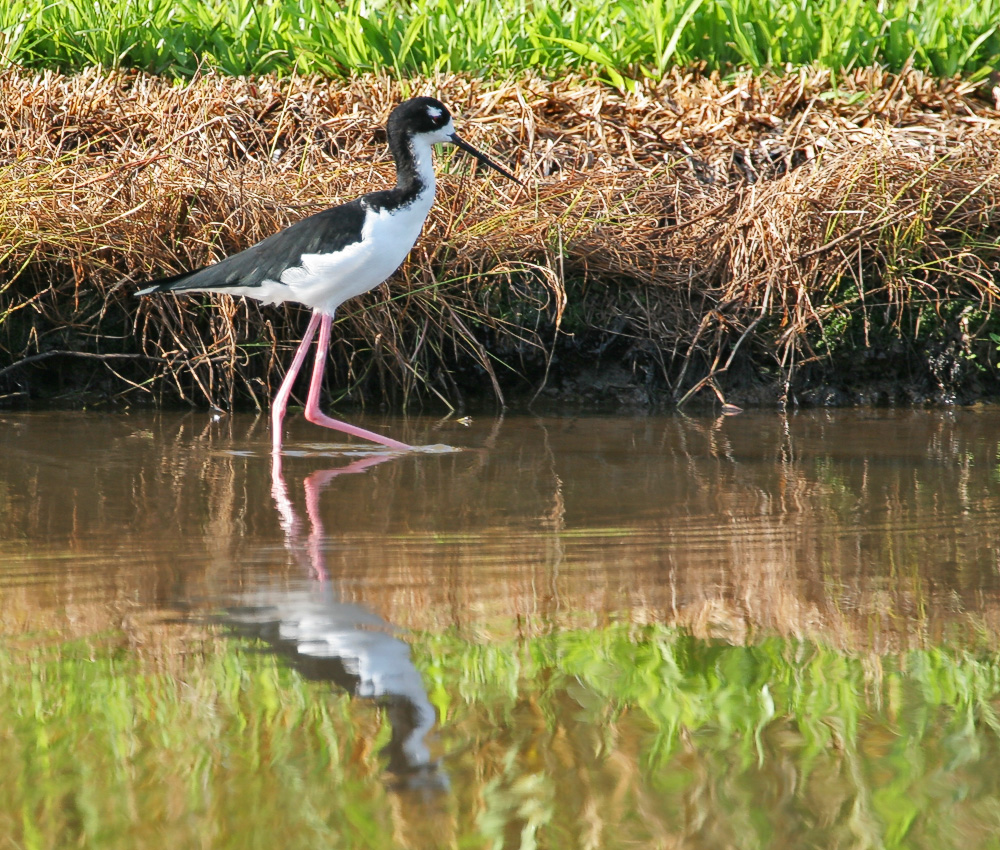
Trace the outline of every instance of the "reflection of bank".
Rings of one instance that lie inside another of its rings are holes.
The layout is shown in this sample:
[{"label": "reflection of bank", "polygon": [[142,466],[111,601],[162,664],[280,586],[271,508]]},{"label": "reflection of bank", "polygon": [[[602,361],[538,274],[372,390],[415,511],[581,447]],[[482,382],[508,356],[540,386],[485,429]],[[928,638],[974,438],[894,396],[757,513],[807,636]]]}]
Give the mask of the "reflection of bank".
[{"label": "reflection of bank", "polygon": [[390,770],[405,788],[447,788],[447,777],[430,757],[425,738],[436,722],[436,713],[428,698],[421,676],[412,663],[409,645],[395,635],[398,630],[365,606],[341,601],[328,577],[324,557],[325,533],[319,511],[319,497],[325,487],[339,474],[359,472],[399,455],[380,454],[364,457],[341,468],[314,472],[303,481],[310,528],[305,535],[283,478],[280,456],[275,455],[272,467],[272,492],[282,520],[288,550],[313,573],[307,587],[259,587],[240,597],[240,605],[229,610],[225,621],[241,633],[261,638],[309,679],[333,682],[355,696],[373,700],[386,709],[392,732],[384,753]]}]

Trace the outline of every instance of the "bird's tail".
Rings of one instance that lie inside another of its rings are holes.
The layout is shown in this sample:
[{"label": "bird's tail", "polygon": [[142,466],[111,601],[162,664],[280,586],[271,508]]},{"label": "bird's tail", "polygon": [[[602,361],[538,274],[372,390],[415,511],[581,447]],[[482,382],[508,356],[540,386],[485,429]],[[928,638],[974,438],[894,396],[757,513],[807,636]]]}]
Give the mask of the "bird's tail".
[{"label": "bird's tail", "polygon": [[187,289],[191,287],[186,285],[193,276],[202,270],[198,269],[158,280],[146,287],[135,293],[136,298],[157,292],[174,291]]}]

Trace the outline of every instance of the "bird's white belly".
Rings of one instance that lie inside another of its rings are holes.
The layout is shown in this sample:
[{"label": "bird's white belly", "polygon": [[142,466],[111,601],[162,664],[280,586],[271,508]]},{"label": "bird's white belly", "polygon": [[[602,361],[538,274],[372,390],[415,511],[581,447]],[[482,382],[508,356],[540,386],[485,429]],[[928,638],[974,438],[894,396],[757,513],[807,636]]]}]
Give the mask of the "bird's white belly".
[{"label": "bird's white belly", "polygon": [[408,207],[396,210],[394,214],[369,210],[363,227],[361,240],[331,254],[304,254],[301,259],[301,264],[287,269],[278,281],[265,281],[256,297],[266,302],[296,301],[332,315],[340,304],[381,284],[399,267],[415,243],[433,199],[432,193],[429,199],[419,198]]}]

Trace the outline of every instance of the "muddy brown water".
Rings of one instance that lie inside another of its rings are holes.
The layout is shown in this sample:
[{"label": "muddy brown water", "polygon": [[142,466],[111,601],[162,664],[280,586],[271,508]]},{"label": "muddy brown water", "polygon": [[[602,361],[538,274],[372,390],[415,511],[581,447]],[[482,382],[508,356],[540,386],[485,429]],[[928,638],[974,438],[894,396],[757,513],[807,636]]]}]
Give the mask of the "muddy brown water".
[{"label": "muddy brown water", "polygon": [[[0,415],[0,631],[10,641],[43,629],[48,641],[72,640],[141,620],[145,636],[197,625],[223,643],[234,633],[275,649],[299,675],[329,681],[355,711],[385,710],[378,754],[387,811],[406,785],[384,777],[419,776],[420,795],[437,795],[434,819],[450,811],[447,846],[616,846],[611,827],[578,826],[604,805],[643,824],[623,833],[621,846],[795,846],[799,839],[834,846],[988,846],[1000,823],[994,727],[976,714],[975,753],[963,763],[960,788],[946,787],[926,805],[946,807],[949,794],[976,800],[967,828],[904,818],[902,834],[887,811],[876,810],[859,833],[857,802],[828,813],[801,772],[789,825],[763,827],[754,841],[704,826],[740,799],[671,802],[670,782],[716,788],[736,762],[698,758],[699,738],[678,718],[666,768],[651,766],[639,750],[600,793],[561,779],[559,732],[533,738],[538,763],[509,780],[520,791],[549,772],[548,820],[517,803],[493,804],[476,740],[453,707],[472,687],[444,662],[438,683],[428,681],[430,646],[441,635],[465,647],[536,647],[553,636],[573,635],[585,657],[588,636],[622,634],[640,646],[661,628],[695,643],[691,655],[779,644],[776,657],[792,658],[804,645],[869,669],[925,653],[969,652],[992,671],[1000,623],[1000,409],[986,407],[947,411],[752,412],[730,417],[475,417],[470,419],[358,419],[365,426],[431,449],[401,457],[341,442],[292,416],[280,465],[270,457],[267,420],[247,415],[10,412]],[[523,682],[514,704],[543,706],[540,712],[513,710],[504,722],[508,737],[548,716],[556,730],[603,698],[568,691],[550,704],[535,682]],[[782,785],[790,767],[765,747],[753,758],[751,783]],[[622,684],[618,723],[626,725],[644,703]],[[588,772],[607,744],[595,744],[575,769]],[[929,759],[920,787],[940,780],[941,763]],[[885,710],[878,695],[860,696],[873,718]],[[987,687],[978,710],[993,709],[997,695]],[[911,734],[885,720],[885,736]],[[658,716],[653,710],[636,726],[646,731]],[[593,793],[600,805],[576,800]]]}]

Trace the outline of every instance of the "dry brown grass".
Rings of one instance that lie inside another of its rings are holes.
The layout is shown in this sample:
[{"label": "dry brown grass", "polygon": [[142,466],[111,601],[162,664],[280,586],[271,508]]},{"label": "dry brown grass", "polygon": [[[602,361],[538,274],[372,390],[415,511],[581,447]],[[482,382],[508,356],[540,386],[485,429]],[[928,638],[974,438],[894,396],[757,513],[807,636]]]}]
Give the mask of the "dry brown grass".
[{"label": "dry brown grass", "polygon": [[[208,75],[183,85],[132,73],[65,75],[4,72],[0,85],[0,396],[46,393],[54,372],[36,367],[74,364],[72,390],[265,406],[305,322],[301,311],[221,298],[131,298],[139,283],[217,260],[312,212],[392,180],[380,127],[392,106],[408,94],[433,93],[452,105],[467,138],[517,166],[528,188],[468,173],[461,157],[449,161],[429,223],[407,264],[387,285],[341,309],[331,388],[359,399],[440,400],[454,405],[477,388],[536,390],[544,380],[565,381],[600,358],[623,365],[650,396],[684,400],[706,387],[721,396],[747,377],[765,381],[780,395],[838,346],[876,356],[887,332],[926,363],[946,350],[954,363],[978,361],[980,386],[989,389],[997,371],[989,338],[1000,257],[1000,115],[960,83],[867,70],[834,80],[825,71],[732,82],[680,71],[647,92],[625,96],[583,80],[489,82],[452,77],[399,83],[371,75],[343,84],[303,78],[242,80]],[[946,377],[932,370],[927,377],[946,393]]]}]

